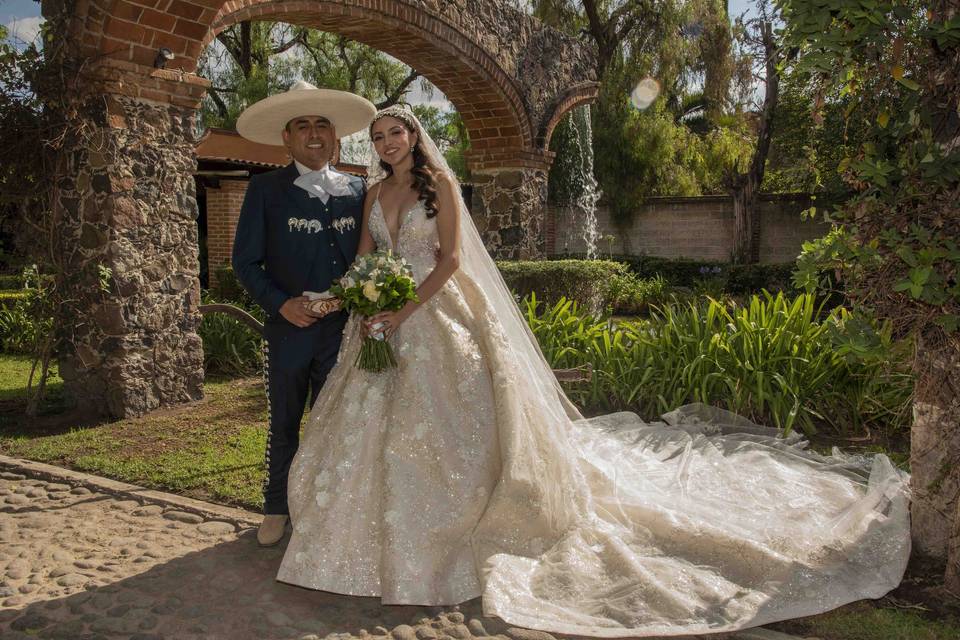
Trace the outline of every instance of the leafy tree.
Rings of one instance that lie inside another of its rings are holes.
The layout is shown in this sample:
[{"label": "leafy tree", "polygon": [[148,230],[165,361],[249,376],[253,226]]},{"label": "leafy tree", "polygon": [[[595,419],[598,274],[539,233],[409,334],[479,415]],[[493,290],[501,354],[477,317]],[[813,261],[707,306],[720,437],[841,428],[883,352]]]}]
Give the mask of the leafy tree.
[{"label": "leafy tree", "polygon": [[244,22],[229,27],[219,34],[216,41],[208,47],[199,60],[199,74],[211,80],[212,84],[204,99],[201,111],[202,120],[207,126],[233,128],[239,115],[248,105],[283,89],[294,80],[294,71],[289,52],[306,39],[305,29],[291,31],[291,27],[280,23],[262,22]]},{"label": "leafy tree", "polygon": [[[734,220],[734,234],[733,261],[737,263],[759,262],[759,214],[756,200],[765,174],[780,94],[780,82],[783,68],[789,55],[775,31],[774,24],[778,19],[775,9],[770,6],[767,0],[757,0],[758,17],[744,22],[740,26],[738,39],[743,51],[743,57],[749,66],[758,67],[757,78],[763,84],[763,99],[757,114],[755,129],[749,157],[738,157],[736,162],[727,167],[724,181],[733,198]],[[752,83],[745,90],[752,88]]]},{"label": "leafy tree", "polygon": [[420,76],[416,71],[380,52],[343,36],[277,22],[242,22],[219,33],[216,43],[207,48],[200,60],[200,73],[214,82],[204,101],[202,113],[204,122],[209,126],[233,128],[237,118],[247,106],[269,95],[283,90],[299,77],[318,86],[349,91],[367,97],[380,108],[396,103]]},{"label": "leafy tree", "polygon": [[469,148],[469,139],[467,131],[462,119],[457,111],[443,111],[439,107],[431,105],[414,105],[413,109],[424,128],[444,154],[446,160],[459,179],[466,181],[469,177],[469,171],[466,164],[465,153]]},{"label": "leafy tree", "polygon": [[594,117],[594,147],[596,151],[595,163],[606,201],[617,219],[628,218],[644,198],[652,196],[694,196],[719,186],[709,175],[711,154],[707,152],[710,144],[682,124],[678,124],[664,101],[657,101],[644,111],[637,110],[627,99],[616,100],[611,95],[605,109],[599,109]]},{"label": "leafy tree", "polygon": [[[913,367],[915,376],[914,421],[911,433],[912,521],[915,549],[944,563],[946,588],[960,594],[960,455],[960,287],[960,211],[957,204],[960,193],[960,75],[960,14],[955,0],[878,0],[868,3],[852,3],[845,0],[780,0],[788,40],[800,49],[798,67],[817,81],[817,106],[843,101],[847,130],[864,132],[861,140],[846,146],[840,168],[852,195],[826,216],[844,232],[832,234],[828,242],[812,244],[797,280],[814,287],[823,268],[838,271],[854,307],[890,320],[898,335],[912,339],[916,347]],[[850,335],[851,343],[863,344],[862,336]],[[837,141],[851,142],[846,134]]]},{"label": "leafy tree", "polygon": [[76,239],[61,232],[63,209],[59,196],[61,178],[69,173],[75,158],[63,150],[75,148],[77,140],[91,141],[92,130],[81,115],[85,107],[103,101],[86,73],[90,61],[76,59],[67,41],[53,37],[72,16],[66,8],[51,12],[41,30],[42,43],[15,44],[9,40],[6,30],[0,27],[0,191],[0,222],[17,228],[17,250],[25,264],[34,264],[28,270],[27,297],[16,311],[24,313],[17,324],[33,362],[27,392],[26,416],[36,416],[45,393],[51,363],[76,316],[73,307],[75,302],[66,293],[70,279],[96,278],[101,282],[110,276],[95,255],[76,260],[68,268],[65,263],[77,252]]},{"label": "leafy tree", "polygon": [[[601,90],[597,102],[592,106],[594,163],[597,180],[615,219],[628,220],[644,197],[659,195],[697,195],[721,191],[722,170],[715,161],[727,155],[725,150],[711,150],[714,143],[739,144],[739,137],[707,134],[712,128],[728,126],[723,114],[729,107],[729,89],[735,69],[731,55],[731,33],[724,0],[665,1],[655,7],[646,2],[627,0],[544,0],[534,3],[534,15],[553,26],[592,40],[600,53],[598,63]],[[569,123],[560,123],[550,146],[558,155],[550,179],[553,199],[560,197],[560,185],[572,182],[564,158],[574,152],[566,129]],[[631,101],[631,93],[641,80],[655,78],[660,94],[651,104],[636,105]]]},{"label": "leafy tree", "polygon": [[[414,83],[423,79],[417,71],[379,51],[340,35],[274,22],[245,22],[230,27],[218,35],[216,44],[207,48],[200,60],[200,73],[214,82],[201,107],[203,120],[208,127],[234,128],[238,117],[247,106],[270,95],[283,91],[299,77],[320,87],[349,91],[364,96],[381,109],[401,101]],[[468,177],[464,152],[470,147],[467,131],[458,112],[444,112],[433,106],[419,106],[414,109],[426,128],[444,152],[450,165],[461,179]]]},{"label": "leafy tree", "polygon": [[304,78],[314,84],[328,88],[345,90],[368,98],[380,108],[384,108],[400,101],[405,93],[420,76],[417,71],[379,51],[340,35],[311,30],[298,52],[302,57],[301,70]]}]

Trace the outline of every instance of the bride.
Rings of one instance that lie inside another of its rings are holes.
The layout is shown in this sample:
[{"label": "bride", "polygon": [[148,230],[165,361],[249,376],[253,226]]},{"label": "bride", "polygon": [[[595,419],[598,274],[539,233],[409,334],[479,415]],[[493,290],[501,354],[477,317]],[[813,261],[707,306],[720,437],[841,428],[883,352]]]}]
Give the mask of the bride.
[{"label": "bride", "polygon": [[[411,263],[421,301],[365,321],[354,315],[347,325],[339,358],[313,408],[289,476],[289,506],[294,529],[277,578],[286,583],[351,595],[380,597],[384,604],[453,605],[482,595],[484,612],[520,626],[562,633],[608,637],[693,634],[728,631],[821,612],[858,599],[879,597],[899,584],[909,555],[908,478],[881,455],[868,459],[818,455],[728,412],[699,405],[680,408],[657,423],[645,423],[629,412],[584,419],[564,395],[483,244],[440,152],[409,109],[394,107],[378,112],[370,134],[380,161],[371,171],[359,253],[390,249]],[[361,341],[374,323],[383,323],[399,366],[382,373],[362,371],[352,365]]]}]

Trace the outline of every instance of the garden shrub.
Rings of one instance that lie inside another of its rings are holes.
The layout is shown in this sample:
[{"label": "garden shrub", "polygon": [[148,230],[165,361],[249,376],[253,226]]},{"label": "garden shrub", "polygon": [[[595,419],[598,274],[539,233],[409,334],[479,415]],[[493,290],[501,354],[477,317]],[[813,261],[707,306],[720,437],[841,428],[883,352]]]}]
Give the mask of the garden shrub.
[{"label": "garden shrub", "polygon": [[843,435],[868,429],[904,433],[909,429],[912,379],[907,370],[905,353],[892,342],[888,331],[878,328],[879,343],[869,351],[856,352],[839,347],[836,338],[843,335],[850,316],[842,308],[828,313],[823,321],[813,295],[793,297],[768,294],[751,297],[745,306],[732,306],[713,300],[682,304],[672,303],[653,309],[649,319],[616,323],[582,310],[575,302],[564,300],[546,306],[534,295],[525,301],[525,315],[552,368],[569,368],[590,364],[595,372],[590,382],[568,387],[569,396],[589,413],[631,409],[649,421],[683,404],[698,402],[718,406],[787,432],[798,427],[808,434],[824,428]]},{"label": "garden shrub", "polygon": [[[262,337],[255,331],[234,317],[218,312],[204,314],[198,333],[203,341],[205,370],[207,374],[213,373],[232,376],[249,375],[263,369]],[[255,303],[239,282],[230,266],[223,266],[216,269],[212,287],[204,294],[203,304],[231,304],[248,312],[261,322],[265,320],[265,314],[261,307]]]},{"label": "garden shrub", "polygon": [[665,279],[659,276],[644,280],[631,273],[618,274],[613,275],[608,284],[607,297],[607,309],[617,315],[640,315],[646,313],[650,305],[660,304],[666,299],[669,288]]},{"label": "garden shrub", "polygon": [[[234,317],[221,313],[208,313],[203,316],[198,332],[203,344],[205,372],[226,375],[249,375],[261,370],[263,364],[262,337],[255,331]],[[231,301],[215,300],[209,294],[203,299],[204,304],[223,302],[235,304]],[[251,313],[262,321],[264,312],[256,313],[257,309],[250,309]]]},{"label": "garden shrub", "polygon": [[562,298],[576,301],[580,307],[592,313],[608,312],[623,315],[634,315],[644,312],[648,305],[662,301],[667,293],[667,282],[661,278],[642,280],[629,271],[628,266],[622,263],[602,260],[551,260],[547,261],[498,261],[498,266],[507,284],[520,299],[534,293],[539,300],[554,302]]},{"label": "garden shrub", "polygon": [[13,303],[4,302],[0,307],[0,350],[5,353],[26,354],[33,354],[43,338],[52,330],[52,318],[47,318],[39,320],[34,310],[36,292],[32,289],[29,289],[9,298]]},{"label": "garden shrub", "polygon": [[0,274],[0,290],[17,290],[22,289],[24,285],[23,276],[20,274]]},{"label": "garden shrub", "polygon": [[209,297],[214,301],[238,306],[256,315],[255,310],[261,309],[242,286],[231,267],[225,265],[215,269],[210,288],[208,289]]}]

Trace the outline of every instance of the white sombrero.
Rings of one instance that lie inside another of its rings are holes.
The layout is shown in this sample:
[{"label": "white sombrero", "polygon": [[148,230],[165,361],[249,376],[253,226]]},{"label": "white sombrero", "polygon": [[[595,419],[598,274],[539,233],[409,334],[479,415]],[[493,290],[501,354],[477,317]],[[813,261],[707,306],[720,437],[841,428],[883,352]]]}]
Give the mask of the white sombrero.
[{"label": "white sombrero", "polygon": [[282,131],[288,122],[297,117],[314,115],[326,117],[335,126],[337,137],[343,137],[366,128],[376,113],[376,108],[371,102],[360,96],[340,90],[320,89],[302,80],[293,84],[288,91],[265,98],[248,107],[240,116],[236,125],[237,132],[245,138],[254,142],[270,145],[283,145]]}]

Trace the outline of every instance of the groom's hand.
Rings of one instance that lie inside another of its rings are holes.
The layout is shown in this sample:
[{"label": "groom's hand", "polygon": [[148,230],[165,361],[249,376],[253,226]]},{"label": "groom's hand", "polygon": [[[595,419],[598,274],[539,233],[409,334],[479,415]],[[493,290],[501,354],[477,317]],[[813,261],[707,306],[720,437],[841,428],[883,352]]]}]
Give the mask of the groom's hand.
[{"label": "groom's hand", "polygon": [[292,324],[298,327],[303,328],[310,326],[317,321],[317,318],[312,316],[307,312],[306,305],[309,299],[304,296],[299,296],[287,300],[280,308],[280,314]]}]

